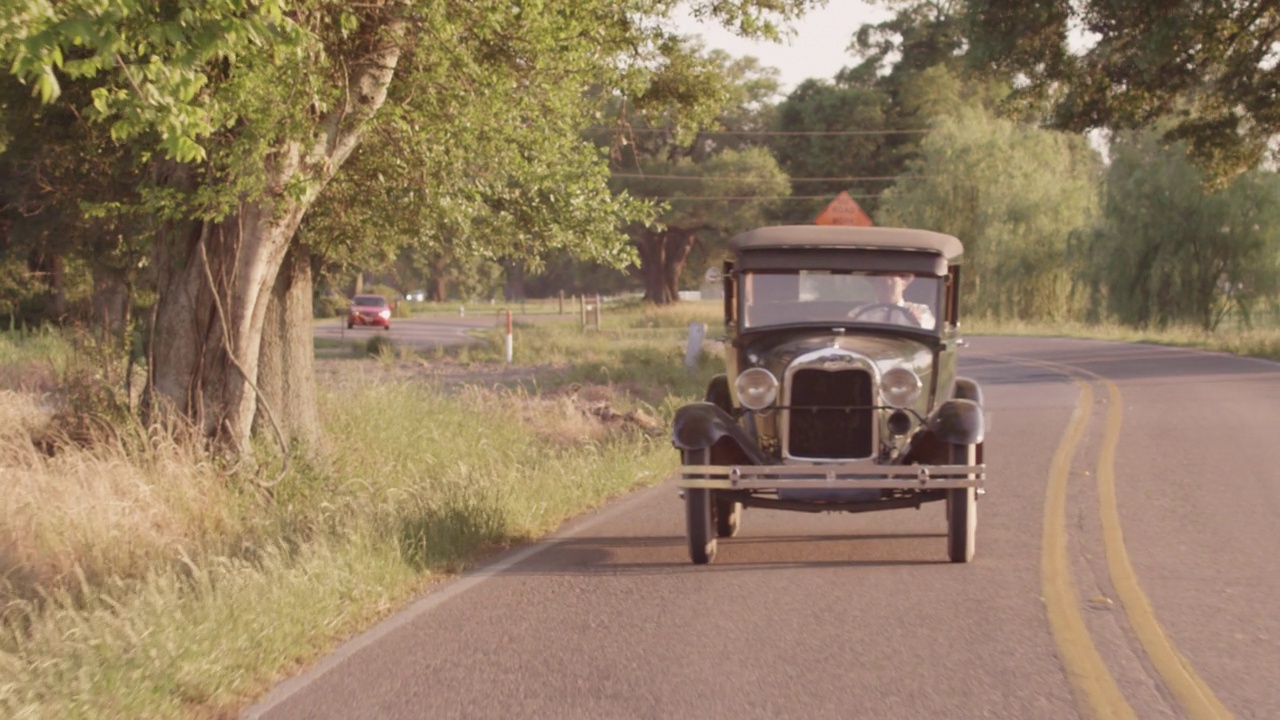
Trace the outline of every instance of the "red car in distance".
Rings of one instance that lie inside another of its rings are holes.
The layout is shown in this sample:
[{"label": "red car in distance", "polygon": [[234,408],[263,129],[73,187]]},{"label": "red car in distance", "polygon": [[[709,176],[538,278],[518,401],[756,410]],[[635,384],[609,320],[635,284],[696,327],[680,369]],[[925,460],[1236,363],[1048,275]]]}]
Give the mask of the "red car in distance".
[{"label": "red car in distance", "polygon": [[347,317],[347,328],[352,329],[357,325],[366,326],[381,327],[386,330],[390,330],[390,320],[392,312],[386,298],[380,295],[362,295],[355,295]]}]

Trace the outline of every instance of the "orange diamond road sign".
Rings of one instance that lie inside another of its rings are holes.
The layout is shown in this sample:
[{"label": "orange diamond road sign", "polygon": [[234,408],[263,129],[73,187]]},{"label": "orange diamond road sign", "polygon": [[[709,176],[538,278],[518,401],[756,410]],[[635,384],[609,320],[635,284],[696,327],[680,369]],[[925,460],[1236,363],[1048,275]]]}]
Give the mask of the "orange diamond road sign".
[{"label": "orange diamond road sign", "polygon": [[847,192],[842,191],[816,218],[814,223],[818,225],[866,226],[874,226],[874,222],[870,218]]}]

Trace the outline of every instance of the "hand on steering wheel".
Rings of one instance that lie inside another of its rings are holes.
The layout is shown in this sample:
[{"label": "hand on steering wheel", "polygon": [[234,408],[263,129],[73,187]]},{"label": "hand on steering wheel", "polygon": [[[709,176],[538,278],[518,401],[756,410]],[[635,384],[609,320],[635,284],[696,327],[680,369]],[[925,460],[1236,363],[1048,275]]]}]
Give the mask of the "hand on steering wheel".
[{"label": "hand on steering wheel", "polygon": [[[922,327],[921,322],[906,307],[892,303],[872,303],[850,311],[848,317],[855,320],[863,319],[863,316],[879,312],[883,314],[884,322],[893,324],[903,324],[916,327]],[[904,322],[896,323],[895,318],[895,312],[903,318]]]}]

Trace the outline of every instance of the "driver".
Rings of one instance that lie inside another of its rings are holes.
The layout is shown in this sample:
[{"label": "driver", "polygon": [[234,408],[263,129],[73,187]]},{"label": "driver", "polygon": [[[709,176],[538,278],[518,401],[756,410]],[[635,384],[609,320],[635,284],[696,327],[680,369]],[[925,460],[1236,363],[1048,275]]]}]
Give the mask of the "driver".
[{"label": "driver", "polygon": [[889,323],[918,326],[927,329],[933,329],[936,321],[928,304],[908,302],[904,299],[904,293],[907,287],[914,279],[914,274],[902,272],[871,273],[867,278],[877,297],[875,304],[856,309],[849,313],[850,317],[863,317]]}]

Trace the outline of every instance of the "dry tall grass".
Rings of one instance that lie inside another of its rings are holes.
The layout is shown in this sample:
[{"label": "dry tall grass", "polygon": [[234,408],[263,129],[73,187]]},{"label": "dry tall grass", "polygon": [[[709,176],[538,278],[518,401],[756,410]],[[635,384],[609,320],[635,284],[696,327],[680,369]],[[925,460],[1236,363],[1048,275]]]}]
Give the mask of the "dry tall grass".
[{"label": "dry tall grass", "polygon": [[[395,359],[346,360],[360,369],[321,387],[322,416],[333,452],[323,465],[296,463],[294,472],[265,494],[245,471],[231,472],[165,432],[110,418],[119,394],[98,371],[54,356],[46,349],[11,355],[10,378],[27,378],[0,390],[0,717],[179,717],[228,715],[283,670],[312,658],[330,643],[396,606],[432,574],[462,567],[479,549],[539,535],[604,499],[662,478],[675,459],[663,437],[638,419],[647,406],[611,387],[585,386],[542,394],[528,388],[470,386],[452,390],[379,372]],[[56,376],[56,387],[29,383],[43,367]]]},{"label": "dry tall grass", "polygon": [[85,578],[94,585],[109,578],[136,578],[177,557],[200,554],[220,548],[243,531],[245,520],[239,510],[240,502],[222,472],[197,451],[157,432],[143,437],[118,434],[106,427],[86,444],[69,439],[52,426],[54,411],[42,405],[40,396],[0,390],[0,540],[0,600],[32,597],[43,591],[80,584]]}]

